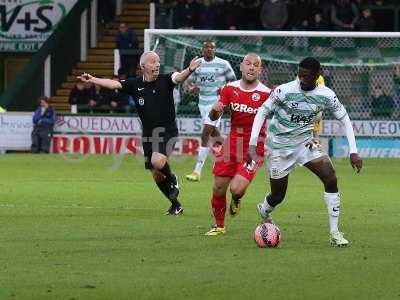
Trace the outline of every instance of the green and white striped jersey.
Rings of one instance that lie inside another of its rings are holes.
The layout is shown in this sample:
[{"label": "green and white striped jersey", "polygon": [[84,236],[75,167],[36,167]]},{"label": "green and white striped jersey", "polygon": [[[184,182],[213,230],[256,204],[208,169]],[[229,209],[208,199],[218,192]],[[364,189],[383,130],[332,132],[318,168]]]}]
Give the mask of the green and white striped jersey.
[{"label": "green and white striped jersey", "polygon": [[194,84],[199,87],[199,105],[213,105],[218,99],[218,95],[220,88],[229,82],[236,80],[235,74],[229,62],[218,57],[214,57],[213,61],[206,61],[202,56],[200,65],[188,79],[189,84]]},{"label": "green and white striped jersey", "polygon": [[[312,139],[312,131],[318,113],[322,111],[327,110],[333,113],[334,117],[340,120],[347,115],[346,110],[332,90],[324,86],[317,86],[313,91],[305,91],[301,90],[299,79],[291,82],[278,86],[264,103],[259,110],[259,114],[263,116],[254,120],[262,123],[265,118],[272,117],[268,125],[267,142],[268,148],[273,150],[277,149],[294,150],[300,145],[309,141]],[[256,131],[258,126],[254,123],[253,127],[254,135],[258,135]],[[252,138],[256,138],[252,133]]]}]

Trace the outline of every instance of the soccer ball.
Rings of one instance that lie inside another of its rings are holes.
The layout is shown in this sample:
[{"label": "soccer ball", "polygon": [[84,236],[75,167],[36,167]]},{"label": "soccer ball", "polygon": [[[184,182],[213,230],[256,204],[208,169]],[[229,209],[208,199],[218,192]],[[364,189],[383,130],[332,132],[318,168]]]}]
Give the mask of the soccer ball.
[{"label": "soccer ball", "polygon": [[258,226],[257,226],[254,233],[254,237],[255,241],[260,248],[273,248],[277,247],[280,241],[281,236],[279,228],[275,225],[271,223],[264,223]]}]

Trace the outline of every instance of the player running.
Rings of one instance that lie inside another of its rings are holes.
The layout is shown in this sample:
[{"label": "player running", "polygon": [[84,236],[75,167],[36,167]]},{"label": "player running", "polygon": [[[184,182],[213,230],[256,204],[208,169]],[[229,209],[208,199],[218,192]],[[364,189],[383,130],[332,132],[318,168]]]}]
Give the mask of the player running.
[{"label": "player running", "polygon": [[198,156],[194,171],[185,178],[190,181],[200,181],[202,169],[207,158],[209,150],[208,141],[209,143],[210,135],[217,144],[222,144],[222,141],[220,133],[218,129],[220,122],[220,118],[213,121],[208,116],[213,105],[217,102],[220,89],[223,86],[228,82],[236,80],[235,74],[229,62],[220,58],[215,55],[216,49],[215,42],[208,40],[203,43],[203,49],[204,57],[200,58],[201,64],[188,79],[191,92],[199,94],[199,102],[198,104],[204,126],[202,133]]},{"label": "player running", "polygon": [[[213,192],[211,203],[215,220],[215,225],[205,235],[213,236],[225,234],[226,193],[229,186],[232,197],[229,211],[232,216],[236,216],[239,212],[240,204],[240,199],[243,197],[248,186],[254,177],[258,168],[262,165],[264,152],[264,142],[260,140],[255,150],[259,157],[251,168],[247,168],[246,163],[248,144],[250,136],[252,123],[259,107],[264,103],[269,96],[271,90],[264,85],[259,80],[262,68],[262,63],[260,58],[257,54],[249,53],[244,58],[240,66],[242,76],[240,80],[229,83],[222,88],[219,100],[213,107],[210,113],[210,120],[217,120],[222,114],[224,110],[230,108],[231,112],[231,130],[221,149],[216,155],[216,160],[213,168],[214,178]],[[260,136],[265,138],[265,128],[262,124]]]},{"label": "player running", "polygon": [[312,142],[312,135],[313,125],[317,115],[320,111],[327,110],[331,111],[336,119],[340,121],[345,132],[350,147],[350,162],[353,168],[360,172],[362,165],[362,161],[358,154],[353,129],[348,114],[333,91],[327,87],[316,84],[316,80],[320,73],[320,64],[318,60],[308,56],[299,63],[298,78],[294,81],[278,86],[258,111],[254,121],[250,140],[248,164],[259,160],[257,150],[260,130],[263,139],[262,127],[267,117],[273,117],[268,127],[268,136],[267,141],[268,153],[267,157],[271,191],[265,198],[263,202],[258,204],[257,208],[264,221],[271,221],[271,213],[278,204],[282,202],[285,196],[288,182],[289,173],[299,165],[304,165],[323,181],[325,191],[324,196],[328,211],[330,230],[330,242],[336,246],[347,246],[348,242],[338,228],[338,222],[340,206],[340,195],[338,191],[337,178],[331,161],[318,145],[316,147]]}]

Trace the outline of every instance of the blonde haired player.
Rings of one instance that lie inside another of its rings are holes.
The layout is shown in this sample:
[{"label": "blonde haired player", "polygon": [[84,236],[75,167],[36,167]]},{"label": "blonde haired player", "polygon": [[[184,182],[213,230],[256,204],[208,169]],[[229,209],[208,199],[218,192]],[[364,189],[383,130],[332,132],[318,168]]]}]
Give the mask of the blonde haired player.
[{"label": "blonde haired player", "polygon": [[[258,168],[262,165],[264,153],[264,144],[263,139],[259,141],[254,150],[260,158],[254,164],[251,168],[247,168],[246,161],[249,141],[254,118],[259,108],[269,97],[271,90],[260,82],[259,79],[262,69],[262,62],[260,56],[254,53],[248,53],[243,59],[240,68],[242,74],[241,79],[227,84],[222,88],[219,99],[212,108],[209,115],[211,120],[217,120],[225,110],[231,109],[231,126],[229,134],[224,143],[220,151],[217,153],[213,169],[214,177],[214,182],[212,192],[211,204],[215,220],[215,225],[205,234],[208,236],[217,236],[225,233],[226,194],[229,187],[232,198],[229,209],[230,216],[237,216],[240,209],[240,201],[254,177]],[[265,124],[260,127],[260,136],[265,138]]]}]

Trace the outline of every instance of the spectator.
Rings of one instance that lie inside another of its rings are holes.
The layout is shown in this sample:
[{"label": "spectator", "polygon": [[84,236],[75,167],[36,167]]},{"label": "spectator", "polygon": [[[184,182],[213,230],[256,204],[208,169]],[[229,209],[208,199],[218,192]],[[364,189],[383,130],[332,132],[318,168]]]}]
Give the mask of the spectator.
[{"label": "spectator", "polygon": [[98,12],[99,12],[98,16],[100,23],[104,24],[106,26],[104,27],[109,27],[111,21],[113,21],[115,16],[116,6],[116,0],[100,0],[102,1],[98,1]]},{"label": "spectator", "polygon": [[314,16],[313,19],[310,29],[316,31],[327,31],[330,29],[327,21],[323,19],[323,16],[321,12],[317,12]]},{"label": "spectator", "polygon": [[365,6],[370,4],[370,0],[354,0],[354,3],[358,6],[356,7],[360,10],[358,11],[361,11],[363,6],[364,8]]},{"label": "spectator", "polygon": [[350,0],[336,0],[331,6],[331,21],[334,26],[334,29],[338,31],[350,31],[355,29],[355,25],[358,20],[359,16],[359,12],[356,5]]},{"label": "spectator", "polygon": [[393,113],[394,107],[394,100],[389,96],[384,93],[382,87],[378,85],[374,87],[373,92],[371,106],[371,117],[373,118],[380,119],[387,118],[385,119],[391,118]]},{"label": "spectator", "polygon": [[121,23],[119,26],[119,30],[116,37],[116,44],[118,49],[137,49],[139,45],[138,42],[137,36],[135,31],[127,27],[126,23]]},{"label": "spectator", "polygon": [[309,30],[312,22],[312,18],[316,12],[317,8],[313,0],[296,0],[292,2],[290,9],[290,23],[289,27],[293,30]]},{"label": "spectator", "polygon": [[198,24],[198,28],[201,29],[215,29],[217,24],[217,13],[216,6],[215,8],[213,4],[212,6],[210,0],[203,0],[201,5],[199,7]]},{"label": "spectator", "polygon": [[280,30],[284,27],[286,23],[288,18],[288,14],[287,5],[285,0],[266,0],[262,7],[260,16],[262,25],[263,25],[264,29],[269,30]]},{"label": "spectator", "polygon": [[157,0],[156,2],[155,0],[157,13],[156,16],[156,28],[159,29],[166,29],[171,28],[171,12],[173,5],[174,1],[170,0]]},{"label": "spectator", "polygon": [[71,91],[69,97],[69,103],[71,107],[71,113],[84,112],[88,112],[90,106],[95,107],[97,103],[94,97],[95,92],[94,87],[90,84],[84,83],[78,80],[75,85]]},{"label": "spectator", "polygon": [[240,11],[239,26],[240,29],[245,30],[253,30],[258,29],[259,25],[259,20],[260,19],[253,17],[258,15],[260,8],[260,0],[239,0],[238,4]]},{"label": "spectator", "polygon": [[[124,112],[128,112],[129,110],[129,96],[125,94],[121,93],[119,89],[115,89],[117,90],[110,90],[109,93],[108,102],[110,109],[110,113]],[[120,79],[118,75],[114,75],[111,79],[116,81],[120,81]]]},{"label": "spectator", "polygon": [[49,105],[49,99],[43,96],[39,98],[39,107],[35,111],[33,117],[33,130],[31,134],[32,143],[31,148],[31,153],[49,153],[50,149],[50,145],[51,139],[53,133],[53,129],[56,119],[56,113],[54,109]]},{"label": "spectator", "polygon": [[90,113],[93,113],[96,109],[98,105],[98,103],[96,99],[96,87],[92,84],[85,83],[85,89],[89,91],[90,97],[88,104],[87,102],[87,106],[88,108]]},{"label": "spectator", "polygon": [[375,7],[372,7],[372,13],[375,23],[375,28],[374,26],[375,31],[393,31],[395,30],[395,26],[394,22],[395,18],[395,14],[396,10],[391,7],[386,7],[385,2],[386,1],[380,0],[375,0],[374,3]]},{"label": "spectator", "polygon": [[97,85],[95,85],[94,96],[94,101],[96,102],[95,109],[99,109],[99,110],[103,111],[108,109],[108,99],[110,95],[110,91],[101,87]]},{"label": "spectator", "polygon": [[174,13],[175,27],[177,28],[188,29],[192,29],[197,26],[197,19],[198,5],[192,0],[179,0],[175,8]]},{"label": "spectator", "polygon": [[360,31],[374,31],[375,26],[375,22],[373,18],[372,17],[371,11],[369,8],[365,8],[362,10],[361,17],[357,22],[356,25],[357,30]]},{"label": "spectator", "polygon": [[219,16],[220,27],[221,29],[230,30],[235,30],[237,29],[238,17],[238,13],[239,9],[234,0],[225,0],[225,2],[220,5]]},{"label": "spectator", "polygon": [[[131,52],[135,52],[133,50],[139,51],[139,44],[137,36],[135,31],[129,28],[124,22],[119,25],[119,30],[116,37],[116,45],[119,50],[123,50],[120,53],[121,68],[125,69],[129,76],[136,76],[136,72],[138,60],[138,53],[128,53]],[[126,51],[130,50],[132,51]]]}]

